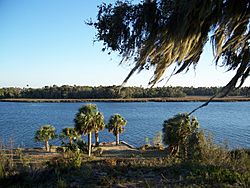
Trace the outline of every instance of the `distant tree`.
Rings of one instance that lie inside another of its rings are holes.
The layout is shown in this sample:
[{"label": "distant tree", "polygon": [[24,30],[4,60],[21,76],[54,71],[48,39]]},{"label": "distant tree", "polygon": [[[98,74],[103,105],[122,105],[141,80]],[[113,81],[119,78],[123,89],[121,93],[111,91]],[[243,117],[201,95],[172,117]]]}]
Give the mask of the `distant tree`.
[{"label": "distant tree", "polygon": [[46,151],[49,151],[49,140],[51,140],[57,138],[56,131],[55,127],[51,125],[43,125],[36,133],[34,138],[36,142],[42,142],[42,140],[45,144],[45,147]]},{"label": "distant tree", "polygon": [[198,63],[205,46],[210,37],[214,54],[215,64],[221,62],[228,70],[233,71],[237,70],[235,74],[231,80],[217,96],[223,96],[227,95],[229,91],[233,89],[239,81],[239,86],[241,86],[249,75],[250,71],[250,47],[249,43],[250,29],[249,25],[250,21],[250,13],[249,15],[250,4],[249,0],[191,0],[187,1],[179,0],[145,0],[133,5],[130,1],[117,1],[113,4],[102,3],[99,7],[96,22],[89,21],[87,24],[94,26],[97,29],[96,40],[103,42],[103,51],[107,50],[112,51],[118,51],[122,58],[122,62],[129,60],[134,60],[135,64],[133,68],[124,81],[125,84],[134,72],[154,67],[154,77],[149,81],[149,85],[155,85],[161,78],[168,67],[173,64],[177,65],[172,74],[176,74],[189,69],[192,64],[195,67]]},{"label": "distant tree", "polygon": [[[0,98],[47,98],[45,99],[52,98],[50,99],[63,98],[67,99],[70,98],[91,98],[95,99],[100,98],[142,98],[165,97],[185,97],[186,95],[199,96],[212,96],[219,92],[223,88],[219,87],[200,87],[196,88],[192,87],[161,87],[153,88],[131,87],[124,87],[120,88],[119,86],[105,86],[107,87],[100,86],[96,87],[86,86],[71,86],[51,87],[47,86],[43,88],[0,88]],[[250,96],[249,87],[242,87],[235,91],[231,91],[228,95],[235,96]]]},{"label": "distant tree", "polygon": [[125,126],[127,122],[121,115],[117,114],[116,114],[112,116],[111,116],[107,125],[107,127],[108,131],[113,133],[116,138],[116,145],[120,144],[119,143],[119,134],[123,133],[125,128],[123,127]]},{"label": "distant tree", "polygon": [[75,128],[71,127],[67,127],[67,128],[62,129],[62,131],[59,136],[61,139],[68,139],[70,144],[74,143],[73,142],[73,140],[77,139],[79,136],[79,135]]},{"label": "distant tree", "polygon": [[91,153],[92,141],[91,142],[92,132],[94,132],[99,131],[103,124],[103,118],[102,114],[98,112],[97,106],[93,104],[88,104],[80,108],[74,119],[75,123],[75,127],[77,131],[81,134],[88,134],[88,154],[90,157]]},{"label": "distant tree", "polygon": [[186,155],[188,146],[189,140],[194,133],[196,133],[198,128],[199,128],[199,124],[196,118],[192,117],[190,118],[188,114],[184,113],[185,114],[179,114],[163,122],[163,141],[168,147],[170,155],[171,155],[175,156],[180,154],[181,152],[181,156]]},{"label": "distant tree", "polygon": [[4,90],[0,88],[0,98],[4,98],[5,94],[4,96]]}]

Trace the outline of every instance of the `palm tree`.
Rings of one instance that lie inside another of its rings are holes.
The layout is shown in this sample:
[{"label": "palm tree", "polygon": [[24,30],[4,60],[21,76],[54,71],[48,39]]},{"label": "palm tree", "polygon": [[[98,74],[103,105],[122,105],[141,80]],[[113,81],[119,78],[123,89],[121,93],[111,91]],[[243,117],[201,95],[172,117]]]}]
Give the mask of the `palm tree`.
[{"label": "palm tree", "polygon": [[69,139],[69,143],[72,144],[73,140],[74,140],[79,137],[79,135],[75,128],[71,127],[66,127],[68,128],[64,128],[60,134],[59,137],[63,139]]},{"label": "palm tree", "polygon": [[196,118],[192,117],[191,119],[187,113],[182,113],[184,114],[179,114],[174,116],[174,117],[164,121],[163,126],[163,139],[164,143],[168,145],[169,153],[174,156],[179,154],[181,148],[182,153],[186,154],[186,150],[189,139],[193,133],[197,132],[198,127],[199,129],[199,124]]},{"label": "palm tree", "polygon": [[45,144],[45,147],[46,151],[49,151],[49,140],[51,140],[57,138],[56,131],[55,127],[51,125],[43,125],[36,133],[34,138],[36,142],[41,142],[42,140]]},{"label": "palm tree", "polygon": [[[88,134],[88,154],[90,157],[91,153],[91,147],[92,143],[91,139],[92,135],[92,132],[98,132],[102,127],[104,123],[104,119],[102,114],[99,112],[98,111],[97,106],[93,104],[87,104],[79,109],[78,113],[76,115],[74,120],[75,122],[75,127],[77,131],[81,134]],[[98,140],[98,135],[97,133],[97,142]]]},{"label": "palm tree", "polygon": [[123,133],[124,131],[124,126],[125,126],[127,122],[121,115],[117,114],[116,114],[112,116],[111,116],[107,125],[108,130],[109,132],[113,132],[114,136],[116,136],[116,145],[120,144],[119,143],[119,134]]},{"label": "palm tree", "polygon": [[104,130],[105,126],[104,117],[102,113],[98,112],[96,115],[95,120],[95,141],[96,141],[95,145],[98,146],[99,146],[99,132],[100,130]]}]

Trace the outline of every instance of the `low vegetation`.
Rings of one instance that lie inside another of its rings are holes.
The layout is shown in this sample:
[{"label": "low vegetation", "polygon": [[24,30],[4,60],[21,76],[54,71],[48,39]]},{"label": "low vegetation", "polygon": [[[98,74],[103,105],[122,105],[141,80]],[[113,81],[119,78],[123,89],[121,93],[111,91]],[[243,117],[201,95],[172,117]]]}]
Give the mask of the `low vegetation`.
[{"label": "low vegetation", "polygon": [[[161,156],[159,151],[155,149],[153,150],[149,149],[145,151],[138,151],[141,153],[135,153],[125,157],[109,157],[104,154],[102,157],[96,156],[90,158],[84,153],[76,151],[75,152],[69,151],[62,153],[57,156],[51,156],[48,160],[43,153],[44,160],[40,164],[31,162],[35,159],[25,154],[17,154],[15,150],[1,150],[0,157],[1,163],[1,170],[0,185],[6,187],[100,187],[121,186],[148,187],[159,187],[168,186],[172,187],[181,186],[199,186],[226,187],[230,186],[237,187],[249,187],[250,183],[250,158],[249,151],[242,150],[232,151],[227,150],[223,147],[214,146],[205,151],[207,158],[203,158],[198,161],[178,158],[168,155],[166,150],[162,151]],[[13,155],[9,155],[12,151]]]}]

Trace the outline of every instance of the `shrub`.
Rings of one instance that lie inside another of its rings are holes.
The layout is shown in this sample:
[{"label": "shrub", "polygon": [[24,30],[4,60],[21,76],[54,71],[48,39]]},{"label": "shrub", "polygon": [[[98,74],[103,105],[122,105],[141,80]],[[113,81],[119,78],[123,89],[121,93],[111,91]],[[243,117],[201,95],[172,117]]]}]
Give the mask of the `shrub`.
[{"label": "shrub", "polygon": [[187,158],[189,153],[194,152],[191,150],[196,150],[198,147],[202,133],[198,132],[199,124],[199,123],[195,117],[191,117],[186,113],[182,113],[184,114],[179,114],[163,122],[163,139],[164,143],[168,145],[168,147],[170,155],[174,156],[178,156],[182,158]]}]

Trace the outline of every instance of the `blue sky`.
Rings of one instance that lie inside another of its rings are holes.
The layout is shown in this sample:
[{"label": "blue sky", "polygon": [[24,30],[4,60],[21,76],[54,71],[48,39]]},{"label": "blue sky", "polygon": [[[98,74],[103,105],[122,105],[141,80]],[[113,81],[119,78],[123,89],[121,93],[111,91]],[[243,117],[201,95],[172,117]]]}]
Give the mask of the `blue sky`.
[{"label": "blue sky", "polygon": [[[93,40],[95,35],[95,30],[83,23],[88,19],[96,17],[97,11],[97,7],[103,1],[95,0],[0,0],[0,87],[26,87],[27,84],[31,87],[42,87],[48,85],[89,85],[93,86],[106,85],[118,85],[122,83],[132,67],[124,64],[119,66],[119,57],[114,52],[111,56],[101,52],[102,44],[97,42],[93,44]],[[234,74],[232,73],[226,73],[224,68],[216,67],[212,62],[211,46],[207,46],[195,71],[191,69],[187,74],[180,74],[171,78],[167,85],[178,86],[222,86],[226,84]],[[127,83],[128,86],[146,86],[153,73],[153,69],[133,76]],[[166,81],[162,81],[158,86],[164,85]],[[171,73],[171,69],[167,71],[166,76]],[[113,0],[104,2],[115,2]]]}]

